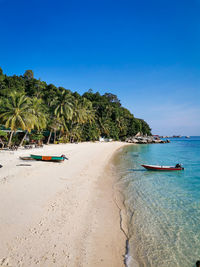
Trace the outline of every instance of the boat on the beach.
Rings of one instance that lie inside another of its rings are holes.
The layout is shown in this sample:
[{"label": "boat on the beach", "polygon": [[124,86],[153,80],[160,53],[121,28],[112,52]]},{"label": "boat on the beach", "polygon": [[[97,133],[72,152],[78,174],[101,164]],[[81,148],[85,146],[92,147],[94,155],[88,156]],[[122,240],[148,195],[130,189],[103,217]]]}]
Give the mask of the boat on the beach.
[{"label": "boat on the beach", "polygon": [[58,156],[47,156],[37,155],[33,155],[31,154],[30,156],[31,158],[36,160],[47,161],[60,162],[66,160],[64,159],[69,159],[64,156],[66,155],[61,155],[60,157]]},{"label": "boat on the beach", "polygon": [[143,167],[147,169],[147,170],[160,171],[177,171],[184,170],[184,168],[179,164],[174,165],[176,166],[165,166],[149,165],[140,165]]},{"label": "boat on the beach", "polygon": [[18,157],[22,160],[35,160],[33,158],[29,157],[23,157],[25,156],[21,157],[22,156]]}]

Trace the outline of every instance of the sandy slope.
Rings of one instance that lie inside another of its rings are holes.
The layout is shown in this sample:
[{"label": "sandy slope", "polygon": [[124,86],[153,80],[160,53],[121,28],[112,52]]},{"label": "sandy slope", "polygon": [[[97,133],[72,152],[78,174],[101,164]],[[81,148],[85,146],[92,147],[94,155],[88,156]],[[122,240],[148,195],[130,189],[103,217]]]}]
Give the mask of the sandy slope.
[{"label": "sandy slope", "polygon": [[[108,164],[114,152],[125,144],[118,142],[110,143],[89,143],[58,145],[52,145],[39,149],[11,152],[0,152],[0,162],[3,166],[0,171],[0,266],[59,266],[97,266],[114,267],[123,266],[123,255],[125,251],[125,236],[120,229],[119,216],[119,211],[114,201],[112,185],[113,179],[108,170]],[[29,153],[48,155],[59,155],[64,154],[70,159],[60,164],[56,163],[34,161],[26,162],[19,160],[19,155],[29,155]],[[23,163],[32,165],[30,166],[15,166]]]}]

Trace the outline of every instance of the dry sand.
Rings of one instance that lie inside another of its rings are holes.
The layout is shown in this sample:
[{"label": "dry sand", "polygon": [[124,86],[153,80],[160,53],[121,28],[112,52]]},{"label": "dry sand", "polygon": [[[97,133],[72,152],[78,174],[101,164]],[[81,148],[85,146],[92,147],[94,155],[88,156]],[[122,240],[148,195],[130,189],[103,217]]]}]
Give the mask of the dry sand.
[{"label": "dry sand", "polygon": [[[126,238],[120,227],[120,221],[119,210],[115,202],[113,187],[114,181],[109,169],[114,152],[126,144],[117,142],[109,143],[87,143],[59,145],[49,145],[41,149],[21,150],[14,152],[0,151],[0,164],[4,166],[0,170],[0,266],[25,266],[56,266],[60,267],[89,266],[119,267],[124,266],[123,259]],[[27,156],[31,153],[47,155],[59,155],[64,154],[70,159],[61,163],[56,163],[36,161],[21,161],[18,156]],[[16,166],[21,164],[31,164],[31,166]]]}]

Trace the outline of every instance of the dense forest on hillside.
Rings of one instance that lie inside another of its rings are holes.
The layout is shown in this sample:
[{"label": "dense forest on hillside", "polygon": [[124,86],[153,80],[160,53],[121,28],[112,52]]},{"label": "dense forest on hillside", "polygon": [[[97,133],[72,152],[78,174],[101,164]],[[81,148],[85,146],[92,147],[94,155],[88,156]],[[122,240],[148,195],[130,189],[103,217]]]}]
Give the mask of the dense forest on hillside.
[{"label": "dense forest on hillside", "polygon": [[1,140],[7,141],[9,146],[13,143],[21,146],[29,135],[31,140],[42,140],[47,143],[52,142],[56,143],[58,142],[93,141],[98,140],[100,136],[117,140],[125,140],[126,137],[132,136],[140,132],[148,135],[152,134],[149,126],[144,120],[136,118],[126,108],[122,107],[120,101],[115,94],[107,93],[101,96],[98,92],[94,93],[91,89],[82,95],[64,88],[56,86],[34,78],[32,70],[27,70],[23,76],[6,76],[0,67],[0,123],[1,129],[11,129],[10,134],[0,131],[0,136]]}]

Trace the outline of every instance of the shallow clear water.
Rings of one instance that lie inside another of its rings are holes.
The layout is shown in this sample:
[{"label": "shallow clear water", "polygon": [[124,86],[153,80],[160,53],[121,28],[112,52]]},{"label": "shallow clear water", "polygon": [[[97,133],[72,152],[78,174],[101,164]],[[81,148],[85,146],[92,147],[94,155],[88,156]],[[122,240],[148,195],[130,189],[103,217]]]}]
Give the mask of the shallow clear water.
[{"label": "shallow clear water", "polygon": [[[134,266],[132,258],[137,260],[139,266],[166,267],[194,267],[196,260],[200,259],[200,137],[192,137],[189,139],[182,138],[178,139],[171,139],[171,143],[167,144],[136,145],[127,147],[119,154],[117,167],[117,171],[119,175],[118,185],[121,189],[125,198],[125,205],[128,218],[129,242],[129,252],[127,262],[127,266]],[[148,171],[142,168],[140,164],[167,165],[173,166],[177,163],[181,163],[185,167],[185,171],[169,172],[164,172]]]}]

